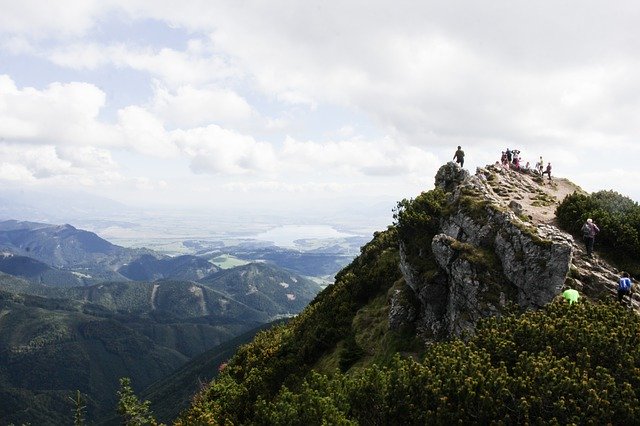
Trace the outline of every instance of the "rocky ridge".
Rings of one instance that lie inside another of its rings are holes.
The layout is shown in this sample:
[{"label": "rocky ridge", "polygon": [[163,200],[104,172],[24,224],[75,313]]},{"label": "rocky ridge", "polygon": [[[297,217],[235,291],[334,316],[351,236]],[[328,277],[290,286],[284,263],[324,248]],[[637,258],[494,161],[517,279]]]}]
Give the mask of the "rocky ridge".
[{"label": "rocky ridge", "polygon": [[[527,171],[517,171],[493,165],[478,169],[473,175],[451,162],[439,168],[434,185],[447,193],[447,212],[441,217],[438,232],[430,242],[430,247],[412,247],[410,241],[400,241],[400,266],[404,282],[395,287],[391,295],[389,320],[390,328],[397,329],[411,324],[426,341],[473,331],[477,321],[483,317],[500,314],[514,304],[524,309],[541,307],[551,301],[567,288],[574,288],[591,299],[614,298],[619,271],[597,256],[593,259],[586,257],[583,243],[555,226],[555,208],[565,196],[581,189],[565,179],[548,180]],[[633,295],[631,303],[636,310],[640,308],[640,299]],[[428,256],[433,256],[437,267],[428,266]]]}]

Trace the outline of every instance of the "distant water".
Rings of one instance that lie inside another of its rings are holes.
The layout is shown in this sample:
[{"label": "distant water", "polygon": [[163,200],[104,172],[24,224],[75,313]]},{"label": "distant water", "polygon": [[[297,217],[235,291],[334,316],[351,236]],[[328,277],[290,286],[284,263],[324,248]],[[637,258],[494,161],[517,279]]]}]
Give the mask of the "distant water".
[{"label": "distant water", "polygon": [[285,247],[292,247],[296,246],[295,241],[301,239],[319,239],[344,238],[356,235],[338,231],[332,227],[327,225],[283,225],[255,235],[250,237],[259,240],[273,242],[276,246]]}]

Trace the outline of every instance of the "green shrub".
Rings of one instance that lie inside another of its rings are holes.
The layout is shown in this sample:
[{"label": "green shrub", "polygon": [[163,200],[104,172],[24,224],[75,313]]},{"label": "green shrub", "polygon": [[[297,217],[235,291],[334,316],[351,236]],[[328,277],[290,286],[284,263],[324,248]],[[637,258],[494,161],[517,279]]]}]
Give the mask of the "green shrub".
[{"label": "green shrub", "polygon": [[375,366],[347,374],[337,373],[332,377],[312,373],[296,391],[284,387],[272,401],[260,400],[259,414],[279,420],[269,424],[294,424],[296,419],[304,419],[303,423],[312,425],[331,424],[499,424],[546,423],[636,424],[640,418],[640,321],[636,314],[617,305],[603,305],[554,303],[544,310],[482,321],[476,335],[466,343],[460,340],[432,345],[421,362],[397,356],[389,366]]},{"label": "green shrub", "polygon": [[572,233],[579,238],[583,237],[580,230],[587,218],[593,218],[601,231],[596,238],[596,248],[608,258],[618,265],[626,269],[631,269],[632,274],[636,275],[640,274],[640,266],[637,259],[640,258],[640,206],[632,200],[613,191],[601,191],[588,195],[575,193],[566,197],[556,210],[556,215],[559,223],[562,228]]},{"label": "green shrub", "polygon": [[[222,374],[196,400],[190,409],[178,420],[178,424],[206,423],[213,417],[218,425],[227,422],[234,424],[244,424],[252,421],[257,401],[270,401],[283,388],[298,390],[315,362],[326,352],[335,348],[338,343],[352,334],[352,321],[357,311],[371,300],[383,294],[400,278],[397,233],[395,226],[383,232],[376,232],[372,241],[362,247],[360,255],[336,276],[336,282],[321,292],[302,313],[285,325],[258,334],[251,343],[241,347],[230,361]],[[343,366],[356,361],[356,348],[347,346],[347,351],[343,353]]]},{"label": "green shrub", "polygon": [[342,349],[339,355],[339,366],[340,370],[344,372],[348,370],[351,366],[361,359],[364,354],[363,347],[359,346],[355,338],[355,334],[353,332],[348,335],[346,339],[344,339]]},{"label": "green shrub", "polygon": [[136,395],[135,395],[131,386],[131,382],[129,378],[120,378],[120,384],[121,386],[118,392],[119,399],[118,406],[118,413],[121,415],[123,424],[129,426],[158,426],[158,423],[150,411],[150,401],[141,402]]}]

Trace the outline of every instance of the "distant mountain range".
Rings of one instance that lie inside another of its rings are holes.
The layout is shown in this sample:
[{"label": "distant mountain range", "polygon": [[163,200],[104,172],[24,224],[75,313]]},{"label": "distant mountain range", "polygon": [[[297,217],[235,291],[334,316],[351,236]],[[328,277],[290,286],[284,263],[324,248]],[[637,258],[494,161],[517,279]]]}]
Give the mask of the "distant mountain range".
[{"label": "distant mountain range", "polygon": [[55,225],[11,220],[0,222],[0,371],[0,423],[64,424],[71,420],[69,398],[77,389],[86,395],[89,418],[95,418],[113,410],[119,377],[130,376],[135,389],[139,390],[166,376],[190,359],[238,335],[277,318],[296,315],[321,288],[313,281],[274,265],[262,262],[221,270],[207,260],[196,256],[169,257],[144,249],[129,249],[112,244],[93,233],[67,225]]},{"label": "distant mountain range", "polygon": [[9,220],[0,222],[0,250],[17,255],[30,257],[55,268],[63,268],[87,275],[92,279],[101,280],[127,280],[117,272],[117,269],[151,251],[143,249],[130,249],[115,245],[101,238],[94,233],[78,229],[68,224],[64,225],[53,225],[31,222]]},{"label": "distant mountain range", "polygon": [[70,406],[68,398],[77,389],[88,396],[87,405],[90,414],[94,415],[115,404],[119,376],[130,376],[137,387],[142,388],[163,377],[187,361],[188,357],[170,348],[162,346],[122,322],[108,316],[95,313],[105,311],[80,302],[16,294],[0,291],[0,366],[0,423],[63,424],[70,423]]},{"label": "distant mountain range", "polygon": [[190,255],[171,257],[146,249],[132,249],[115,245],[91,232],[79,229],[69,225],[57,225],[11,220],[0,222],[0,271],[21,277],[38,284],[53,286],[67,286],[88,285],[104,281],[154,281],[162,279],[197,280],[217,271],[217,267],[205,259]]}]

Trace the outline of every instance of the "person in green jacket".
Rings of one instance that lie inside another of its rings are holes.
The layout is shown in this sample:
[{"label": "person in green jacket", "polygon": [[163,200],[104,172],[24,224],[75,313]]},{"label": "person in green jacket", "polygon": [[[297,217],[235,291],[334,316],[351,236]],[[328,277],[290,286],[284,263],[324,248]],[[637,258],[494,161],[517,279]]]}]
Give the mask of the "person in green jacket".
[{"label": "person in green jacket", "polygon": [[573,289],[568,289],[563,292],[563,297],[568,301],[570,305],[574,303],[575,302],[577,302],[580,296],[578,291]]}]

